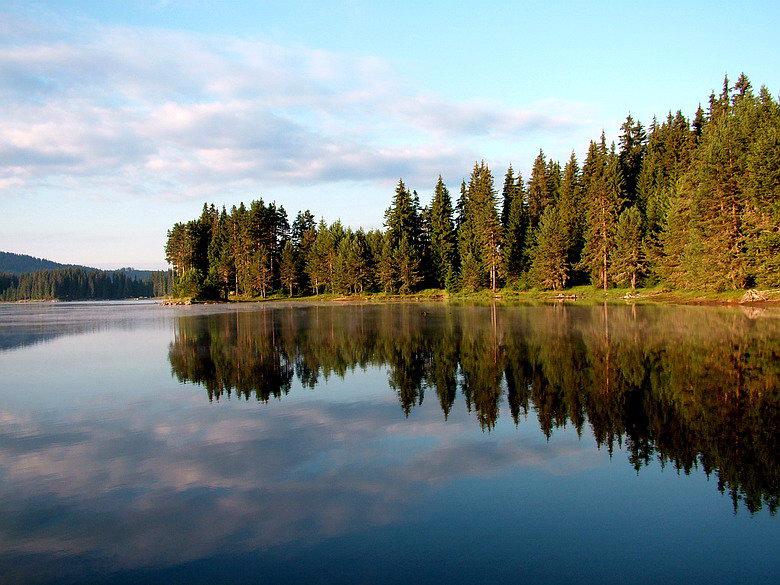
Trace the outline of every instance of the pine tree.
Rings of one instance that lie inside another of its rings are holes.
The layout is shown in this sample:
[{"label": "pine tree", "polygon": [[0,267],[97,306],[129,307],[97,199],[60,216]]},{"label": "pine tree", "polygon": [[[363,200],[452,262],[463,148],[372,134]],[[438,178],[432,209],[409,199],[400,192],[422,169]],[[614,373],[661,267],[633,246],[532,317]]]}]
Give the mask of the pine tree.
[{"label": "pine tree", "polygon": [[518,190],[513,168],[511,162],[504,177],[504,183],[502,191],[502,207],[501,220],[502,226],[506,229],[511,208],[512,203],[516,196]]},{"label": "pine tree", "polygon": [[234,269],[230,245],[230,227],[228,217],[224,206],[212,230],[212,237],[208,247],[209,283],[218,298],[226,299]]},{"label": "pine tree", "polygon": [[419,202],[405,186],[401,178],[398,184],[390,207],[385,211],[385,224],[389,236],[393,245],[398,246],[405,235],[410,245],[419,246],[422,239],[422,220],[420,214]]},{"label": "pine tree", "polygon": [[583,243],[583,220],[584,212],[582,202],[582,188],[580,179],[579,166],[573,151],[564,168],[558,204],[557,203],[560,224],[565,236],[567,248],[567,261],[569,268],[569,275],[573,276],[573,268],[580,262]]},{"label": "pine tree", "polygon": [[[397,284],[401,289],[405,289],[406,285],[413,282],[412,287],[422,281],[422,275],[421,271],[427,258],[422,219],[417,195],[409,192],[400,179],[391,205],[385,212],[386,237],[388,238],[390,249],[394,251],[386,260],[395,262],[395,269],[386,271],[387,276],[394,271],[399,277]],[[402,241],[406,242],[403,254],[400,248]],[[402,273],[410,277],[404,280]],[[393,284],[389,289],[395,289]]]},{"label": "pine tree", "polygon": [[565,224],[556,205],[550,205],[543,212],[536,235],[536,242],[531,252],[532,264],[530,274],[531,281],[543,288],[559,290],[565,287],[568,281],[571,267],[569,260],[569,249],[570,245]]},{"label": "pine tree", "polygon": [[455,213],[455,222],[456,236],[457,236],[461,227],[465,221],[465,211],[467,196],[467,188],[465,180],[462,180],[458,199],[456,204]]},{"label": "pine tree", "polygon": [[399,293],[404,294],[411,293],[422,279],[422,277],[419,272],[420,261],[417,255],[417,251],[413,248],[406,235],[403,235],[397,249],[397,253],[398,257],[396,261]]},{"label": "pine tree", "polygon": [[354,293],[361,294],[369,283],[369,252],[365,235],[361,230],[354,232],[347,230],[339,242],[335,268],[335,288],[338,292],[346,294]]},{"label": "pine tree", "polygon": [[319,295],[321,290],[328,284],[330,274],[329,261],[334,245],[332,235],[323,218],[319,223],[315,240],[307,256],[305,263],[305,270],[310,282],[315,295]]},{"label": "pine tree", "polygon": [[233,256],[235,265],[235,294],[237,295],[243,292],[249,292],[244,285],[249,282],[249,272],[251,261],[252,248],[250,232],[248,211],[242,202],[237,208],[233,206],[231,213],[230,245],[233,252]]},{"label": "pine tree", "polygon": [[529,240],[529,230],[527,212],[525,205],[525,193],[522,175],[518,172],[513,188],[505,188],[506,193],[504,199],[505,216],[502,222],[504,237],[502,251],[504,269],[509,280],[517,280],[527,270],[530,263],[528,256]]},{"label": "pine tree", "polygon": [[550,174],[544,153],[541,149],[534,162],[526,193],[529,231],[533,232],[537,227],[542,214],[545,208],[553,202],[552,182],[549,176]]},{"label": "pine tree", "polygon": [[397,264],[396,251],[388,234],[384,232],[382,242],[381,253],[377,263],[376,272],[376,278],[379,288],[386,293],[393,293],[397,291],[398,287],[398,268]]},{"label": "pine tree", "polygon": [[646,136],[643,126],[640,122],[634,122],[632,116],[628,115],[625,122],[621,126],[621,134],[619,140],[619,158],[620,170],[623,178],[624,194],[626,201],[632,204],[638,200],[638,191],[639,177],[645,150]]},{"label": "pine tree", "polygon": [[280,278],[284,286],[288,289],[290,298],[294,295],[294,289],[298,280],[298,263],[295,248],[291,240],[287,240],[283,248],[280,261]]},{"label": "pine tree", "polygon": [[461,276],[464,286],[472,290],[488,285],[493,290],[497,290],[501,258],[502,235],[492,175],[484,161],[475,165],[470,178],[464,206],[464,221],[459,230],[459,251],[463,263]]},{"label": "pine tree", "polygon": [[251,295],[256,295],[259,291],[261,298],[266,298],[267,294],[271,287],[273,275],[269,259],[270,253],[264,245],[260,245],[251,255],[249,267],[246,276],[247,281],[244,284],[243,289]]},{"label": "pine tree", "polygon": [[590,271],[592,284],[606,290],[612,282],[610,271],[611,258],[615,243],[614,236],[617,220],[621,205],[622,181],[620,174],[619,162],[613,145],[610,151],[607,150],[603,133],[600,143],[589,151],[583,174],[587,179],[584,195],[586,208],[586,221],[585,238],[581,266]]},{"label": "pine tree", "polygon": [[641,212],[634,206],[626,209],[620,214],[616,228],[612,270],[615,282],[619,285],[628,286],[635,290],[644,269],[643,230]]},{"label": "pine tree", "polygon": [[428,216],[428,220],[434,273],[436,286],[440,288],[445,287],[455,269],[456,239],[453,221],[453,210],[450,195],[440,175],[435,189]]},{"label": "pine tree", "polygon": [[692,126],[693,132],[696,138],[697,143],[698,142],[702,134],[707,123],[707,119],[705,115],[704,111],[700,103],[697,109]]}]

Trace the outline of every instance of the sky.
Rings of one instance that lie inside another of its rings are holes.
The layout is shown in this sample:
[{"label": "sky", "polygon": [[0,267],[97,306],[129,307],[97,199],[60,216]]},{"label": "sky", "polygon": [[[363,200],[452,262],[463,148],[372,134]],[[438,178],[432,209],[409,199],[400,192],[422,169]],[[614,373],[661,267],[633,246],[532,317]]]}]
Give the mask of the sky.
[{"label": "sky", "polygon": [[454,194],[477,160],[486,160],[499,186],[509,163],[526,177],[540,148],[548,156],[564,162],[573,150],[581,160],[589,142],[603,132],[614,141],[627,114],[645,123],[679,109],[689,117],[728,76],[748,75],[755,86],[766,85],[775,97],[780,89],[780,2],[477,2],[341,2],[160,0],[88,1],[4,0],[0,5],[0,250],[104,268],[163,268],[166,231],[176,222],[196,218],[205,201],[228,207],[258,198],[283,204],[291,219],[300,209],[356,227],[378,228],[400,177],[428,203],[439,173]]}]

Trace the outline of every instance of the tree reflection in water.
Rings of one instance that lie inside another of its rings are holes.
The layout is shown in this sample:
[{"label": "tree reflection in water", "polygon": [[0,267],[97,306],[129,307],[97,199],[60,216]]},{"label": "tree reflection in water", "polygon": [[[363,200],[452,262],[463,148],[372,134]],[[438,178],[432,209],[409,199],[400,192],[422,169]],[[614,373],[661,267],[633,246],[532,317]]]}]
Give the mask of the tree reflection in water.
[{"label": "tree reflection in water", "polygon": [[252,312],[227,313],[179,319],[168,357],[178,380],[203,385],[212,401],[227,395],[266,401],[288,395],[295,376],[304,387],[315,388],[324,377],[345,375],[356,368],[387,367],[389,383],[407,416],[423,401],[426,391],[435,393],[445,420],[455,406],[458,392],[483,429],[490,432],[504,407],[517,425],[532,411],[548,438],[557,428],[572,424],[579,432],[588,423],[599,447],[624,446],[637,472],[656,458],[686,474],[696,467],[717,476],[719,489],[730,493],[736,509],[741,501],[753,513],[765,505],[775,514],[780,500],[780,443],[777,430],[780,419],[780,316],[770,313],[758,315],[736,310],[690,307],[616,306],[473,307],[401,304],[395,305],[302,306],[282,305]]}]

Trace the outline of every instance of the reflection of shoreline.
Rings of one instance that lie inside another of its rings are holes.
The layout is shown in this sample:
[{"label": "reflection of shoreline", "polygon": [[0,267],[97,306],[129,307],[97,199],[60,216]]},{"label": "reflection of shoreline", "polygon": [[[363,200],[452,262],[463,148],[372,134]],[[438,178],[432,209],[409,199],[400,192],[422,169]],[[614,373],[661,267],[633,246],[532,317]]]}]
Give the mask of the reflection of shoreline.
[{"label": "reflection of shoreline", "polygon": [[657,459],[685,472],[699,465],[707,472],[717,472],[724,489],[753,512],[767,505],[774,513],[780,493],[780,442],[775,423],[780,417],[780,319],[761,320],[762,327],[740,312],[686,308],[644,307],[463,307],[403,305],[301,306],[179,320],[169,357],[176,378],[204,386],[211,401],[230,396],[261,401],[286,396],[294,379],[313,389],[322,377],[341,376],[356,368],[387,367],[389,383],[407,416],[424,401],[426,393],[435,394],[445,420],[459,395],[485,431],[494,427],[504,403],[516,424],[524,413],[535,412],[545,436],[570,423],[579,431],[588,423],[599,446],[628,445],[630,463],[638,470]]}]

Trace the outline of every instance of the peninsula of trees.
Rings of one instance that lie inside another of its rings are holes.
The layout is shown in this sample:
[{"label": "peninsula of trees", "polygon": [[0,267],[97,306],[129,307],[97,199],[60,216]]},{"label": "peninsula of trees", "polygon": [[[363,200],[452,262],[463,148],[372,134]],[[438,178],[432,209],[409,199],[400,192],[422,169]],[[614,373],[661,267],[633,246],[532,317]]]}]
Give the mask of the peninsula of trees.
[{"label": "peninsula of trees", "polygon": [[385,217],[384,230],[351,229],[337,222],[316,221],[310,210],[298,212],[291,225],[284,207],[257,201],[228,210],[205,204],[200,218],[174,225],[167,235],[166,258],[176,269],[175,296],[225,298],[230,294],[264,297],[277,289],[294,294],[331,292],[345,294],[373,291],[407,293],[426,288],[472,291],[502,287],[557,289],[588,283],[600,288],[662,284],[678,289],[731,289],[780,286],[780,105],[764,86],[756,94],[744,73],[732,86],[726,77],[720,95],[711,94],[706,112],[700,105],[691,120],[678,111],[645,127],[629,115],[622,126],[618,144],[608,144],[604,135],[591,142],[582,165],[573,154],[562,164],[538,153],[527,181],[510,166],[505,173],[500,195],[492,170],[479,161],[454,198],[440,176],[427,206],[400,179]]}]

